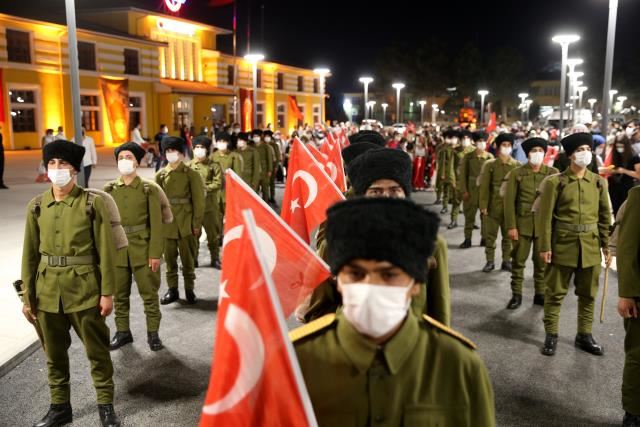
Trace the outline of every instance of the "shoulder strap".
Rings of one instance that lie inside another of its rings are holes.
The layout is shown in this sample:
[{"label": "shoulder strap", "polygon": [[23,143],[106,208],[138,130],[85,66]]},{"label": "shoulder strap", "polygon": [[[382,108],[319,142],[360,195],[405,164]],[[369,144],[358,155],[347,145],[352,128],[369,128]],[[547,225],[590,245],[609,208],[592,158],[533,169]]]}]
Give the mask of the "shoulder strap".
[{"label": "shoulder strap", "polygon": [[110,181],[112,182],[107,183],[104,188],[104,191],[108,193],[111,193],[115,187],[116,184],[115,181]]},{"label": "shoulder strap", "polygon": [[41,204],[43,196],[41,193],[34,198],[34,203],[32,207],[31,212],[36,222],[39,217],[41,209]]},{"label": "shoulder strap", "polygon": [[461,334],[454,330],[441,323],[425,314],[423,318],[427,323],[439,330],[457,339],[467,346],[474,350],[478,347],[470,340],[465,337]]},{"label": "shoulder strap", "polygon": [[96,196],[96,194],[91,191],[87,190],[84,190],[87,192],[86,207],[86,212],[90,219],[93,221],[95,216],[94,208],[94,204]]},{"label": "shoulder strap", "polygon": [[150,193],[150,187],[148,182],[143,181],[143,190],[144,194],[148,197]]},{"label": "shoulder strap", "polygon": [[315,320],[311,322],[301,326],[289,332],[289,337],[292,342],[295,342],[303,338],[311,335],[329,326],[334,322],[336,317],[335,313],[330,313]]}]

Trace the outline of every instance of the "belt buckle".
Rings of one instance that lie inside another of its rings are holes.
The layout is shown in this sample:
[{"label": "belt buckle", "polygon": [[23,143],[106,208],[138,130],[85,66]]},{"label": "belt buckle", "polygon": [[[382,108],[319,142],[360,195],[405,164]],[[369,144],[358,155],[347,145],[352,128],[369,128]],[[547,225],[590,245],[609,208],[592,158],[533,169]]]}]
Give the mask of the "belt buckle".
[{"label": "belt buckle", "polygon": [[58,257],[58,266],[61,267],[66,267],[67,265],[67,257],[65,256],[62,256]]},{"label": "belt buckle", "polygon": [[586,231],[586,226],[583,224],[578,224],[577,226],[577,230],[580,234],[581,233]]}]

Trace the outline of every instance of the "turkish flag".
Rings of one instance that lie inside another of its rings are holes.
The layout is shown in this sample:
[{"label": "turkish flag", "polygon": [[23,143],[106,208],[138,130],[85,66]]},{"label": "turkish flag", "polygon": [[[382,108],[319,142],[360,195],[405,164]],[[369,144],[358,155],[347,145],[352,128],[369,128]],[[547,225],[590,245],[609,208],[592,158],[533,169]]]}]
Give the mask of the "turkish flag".
[{"label": "turkish flag", "polygon": [[346,181],[342,156],[340,146],[332,137],[328,138],[324,142],[320,148],[320,152],[326,156],[325,167],[329,176],[334,182],[341,192],[346,192]]},{"label": "turkish flag", "polygon": [[309,243],[311,232],[326,220],[326,210],[335,203],[346,198],[324,170],[324,165],[317,161],[304,144],[295,138],[290,153],[289,164],[281,214],[282,219],[305,241]]},{"label": "turkish flag", "polygon": [[221,295],[224,295],[226,287],[229,283],[228,271],[233,271],[236,264],[242,260],[244,256],[237,241],[241,236],[244,229],[242,211],[248,209],[252,211],[258,227],[258,233],[270,273],[273,277],[281,304],[286,317],[294,313],[295,309],[316,287],[330,276],[330,271],[326,264],[270,207],[236,174],[229,168],[226,172],[226,200],[224,238],[222,250]]},{"label": "turkish flag", "polygon": [[210,381],[200,420],[199,427],[222,426],[229,427],[278,426],[318,426],[292,344],[288,338],[286,324],[268,268],[269,261],[265,255],[266,248],[260,244],[259,230],[249,209],[244,214],[245,220],[237,245],[242,254],[227,270],[228,284],[225,295],[221,295]]},{"label": "turkish flag", "polygon": [[339,137],[341,148],[343,149],[350,145],[350,143],[348,137],[347,137],[345,129],[342,129]]},{"label": "turkish flag", "polygon": [[494,112],[493,111],[490,115],[489,121],[486,128],[486,132],[491,132],[497,128],[497,124],[496,113]]}]

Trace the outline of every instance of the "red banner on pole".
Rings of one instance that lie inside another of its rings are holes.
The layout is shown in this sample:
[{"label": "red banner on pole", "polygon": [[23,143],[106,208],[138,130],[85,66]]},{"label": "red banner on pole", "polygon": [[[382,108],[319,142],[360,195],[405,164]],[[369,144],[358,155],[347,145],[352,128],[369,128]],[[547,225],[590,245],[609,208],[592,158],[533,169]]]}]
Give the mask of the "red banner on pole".
[{"label": "red banner on pole", "polygon": [[243,132],[247,132],[253,129],[253,105],[252,103],[253,91],[249,89],[240,89],[240,105],[241,127]]},{"label": "red banner on pole", "polygon": [[129,100],[128,83],[128,79],[113,79],[101,77],[99,81],[104,101],[112,137],[112,142],[118,145],[128,141],[129,137],[129,117],[128,106]]}]

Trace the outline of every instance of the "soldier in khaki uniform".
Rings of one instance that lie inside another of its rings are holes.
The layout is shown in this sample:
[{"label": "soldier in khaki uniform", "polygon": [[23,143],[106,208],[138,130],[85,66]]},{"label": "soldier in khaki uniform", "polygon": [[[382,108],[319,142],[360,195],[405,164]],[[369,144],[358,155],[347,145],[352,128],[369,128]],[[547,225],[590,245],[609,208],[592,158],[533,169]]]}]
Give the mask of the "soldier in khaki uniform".
[{"label": "soldier in khaki uniform", "polygon": [[196,296],[194,291],[195,279],[195,267],[193,253],[193,239],[200,235],[205,205],[205,192],[203,180],[199,173],[188,167],[184,162],[184,151],[186,144],[182,138],[176,137],[168,137],[163,140],[168,165],[155,175],[155,181],[164,191],[169,199],[174,220],[171,224],[166,224],[164,228],[165,243],[164,256],[167,267],[166,277],[169,291],[161,298],[161,304],[169,304],[179,299],[178,284],[178,268],[177,259],[179,254],[181,260],[186,299],[189,304],[195,304]]},{"label": "soldier in khaki uniform", "polygon": [[442,199],[443,208],[439,213],[444,214],[448,212],[448,207],[449,203],[454,201],[455,195],[456,177],[455,170],[455,149],[459,140],[459,133],[454,130],[448,130],[443,133],[445,140],[445,144],[438,153],[437,164],[437,173],[441,183]]},{"label": "soldier in khaki uniform", "polygon": [[158,333],[161,317],[158,292],[160,285],[160,264],[164,244],[161,205],[156,184],[140,178],[137,174],[137,169],[146,153],[136,142],[128,142],[115,149],[115,154],[121,176],[117,179],[106,184],[104,190],[112,196],[117,204],[123,226],[129,242],[128,247],[120,249],[116,255],[115,312],[115,320],[117,331],[110,344],[110,349],[114,350],[134,341],[129,325],[130,296],[133,276],[144,304],[147,329],[147,340],[151,351],[158,351],[164,347]]},{"label": "soldier in khaki uniform", "polygon": [[[206,233],[212,267],[220,270],[219,249],[219,239],[221,231],[219,227],[220,219],[218,218],[219,212],[218,207],[220,196],[220,190],[222,186],[222,166],[208,156],[213,141],[204,134],[193,139],[192,143],[194,147],[194,159],[188,162],[187,166],[200,174],[203,179],[206,193],[204,214],[202,222],[202,226]],[[197,261],[199,249],[199,238],[194,239],[194,256]]]},{"label": "soldier in khaki uniform", "polygon": [[531,252],[534,266],[534,305],[544,305],[544,292],[545,288],[544,275],[545,265],[539,256],[539,240],[535,228],[532,208],[540,185],[543,179],[550,175],[558,173],[557,169],[544,165],[543,161],[547,147],[547,141],[541,138],[531,138],[524,141],[521,146],[528,158],[528,163],[513,170],[506,176],[504,199],[504,208],[505,222],[509,237],[514,243],[512,254],[512,277],[511,281],[512,297],[507,306],[508,309],[515,309],[521,306],[525,264]]},{"label": "soldier in khaki uniform", "polygon": [[544,305],[544,323],[546,335],[544,345],[541,350],[542,354],[550,356],[555,354],[557,345],[559,316],[562,302],[568,290],[572,277],[578,299],[578,331],[575,341],[575,346],[594,355],[603,355],[603,348],[597,344],[592,335],[593,312],[601,267],[601,249],[607,259],[609,255],[608,243],[611,209],[605,180],[587,169],[592,159],[593,140],[590,133],[575,133],[564,138],[561,142],[568,158],[572,160],[570,167],[560,174],[552,175],[544,180],[540,188],[541,193],[536,218],[536,228],[539,232],[539,254],[547,265],[545,276],[546,289]]},{"label": "soldier in khaki uniform", "polygon": [[[463,210],[465,218],[464,237],[464,241],[459,247],[463,249],[470,248],[472,244],[471,240],[473,228],[476,228],[475,223],[477,213],[479,209],[479,189],[477,179],[483,166],[486,161],[493,159],[493,154],[486,152],[487,140],[487,134],[484,132],[476,132],[471,135],[475,144],[475,149],[463,157],[460,170],[460,177],[458,184],[463,200]],[[484,219],[481,215],[481,225]]]},{"label": "soldier in khaki uniform", "polygon": [[262,172],[259,154],[254,147],[248,145],[248,141],[249,137],[247,133],[240,132],[237,137],[237,154],[241,157],[242,167],[241,176],[246,183],[253,188],[253,190],[257,192],[259,187]]},{"label": "soldier in khaki uniform", "polygon": [[486,264],[483,268],[482,272],[489,272],[495,269],[495,254],[497,235],[500,230],[502,238],[502,260],[501,269],[505,271],[511,271],[511,254],[512,246],[508,236],[504,219],[503,200],[500,194],[500,189],[504,179],[509,172],[519,166],[518,162],[510,156],[514,139],[514,134],[503,133],[497,136],[496,142],[499,152],[497,159],[486,161],[483,165],[480,176],[479,206],[484,222],[484,229]]},{"label": "soldier in khaki uniform", "polygon": [[282,162],[282,157],[280,147],[278,143],[273,139],[273,132],[269,130],[265,130],[263,134],[264,142],[271,147],[274,155],[274,158],[272,172],[270,176],[269,187],[269,201],[272,205],[276,203],[275,199],[276,181],[276,173]]},{"label": "soldier in khaki uniform", "polygon": [[470,341],[428,316],[418,316],[409,308],[410,302],[420,291],[416,284],[427,281],[427,259],[434,250],[439,218],[408,200],[378,197],[351,199],[329,208],[326,232],[329,264],[337,280],[344,307],[338,314],[330,314],[290,332],[300,366],[319,425],[324,426],[367,426],[377,424],[393,426],[469,426],[482,427],[495,425],[493,393],[486,369]]},{"label": "soldier in khaki uniform", "polygon": [[232,137],[226,133],[222,133],[216,137],[216,149],[211,156],[212,160],[220,164],[223,171],[222,184],[217,203],[217,207],[218,213],[217,217],[218,221],[217,228],[220,236],[222,236],[223,228],[223,223],[225,211],[226,196],[225,189],[224,173],[227,169],[231,169],[241,177],[242,171],[242,158],[236,151],[232,151],[230,145]]},{"label": "soldier in khaki uniform", "polygon": [[625,351],[625,360],[622,387],[622,403],[625,414],[622,426],[634,427],[640,425],[640,300],[640,215],[640,186],[629,191],[625,209],[625,214],[618,226],[617,258],[619,299],[618,306],[618,312],[624,319],[624,326],[626,333],[624,345]]},{"label": "soldier in khaki uniform", "polygon": [[77,186],[75,177],[80,169],[85,151],[84,147],[65,140],[58,140],[43,146],[43,163],[47,169],[53,187],[30,201],[27,210],[22,261],[22,280],[26,287],[23,312],[30,322],[39,324],[42,331],[44,348],[47,360],[51,404],[48,412],[34,427],[48,427],[72,422],[72,408],[70,402],[70,377],[68,351],[71,341],[69,330],[72,326],[82,342],[91,366],[91,374],[96,391],[99,414],[102,426],[121,426],[113,407],[114,386],[112,364],[109,352],[109,330],[104,319],[113,309],[114,275],[116,250],[111,229],[110,217],[104,199]]},{"label": "soldier in khaki uniform", "polygon": [[260,168],[261,172],[257,191],[261,192],[262,197],[265,202],[269,202],[269,189],[271,176],[273,171],[274,157],[273,148],[262,140],[262,131],[256,129],[252,131],[252,141],[250,144],[256,149],[260,163]]},{"label": "soldier in khaki uniform", "polygon": [[463,193],[461,189],[461,168],[463,160],[467,154],[474,152],[475,150],[471,142],[472,134],[468,131],[461,132],[461,144],[454,149],[454,161],[455,183],[455,188],[453,193],[453,197],[451,201],[452,206],[451,217],[451,221],[447,228],[452,229],[458,227],[457,219],[459,215]]}]

